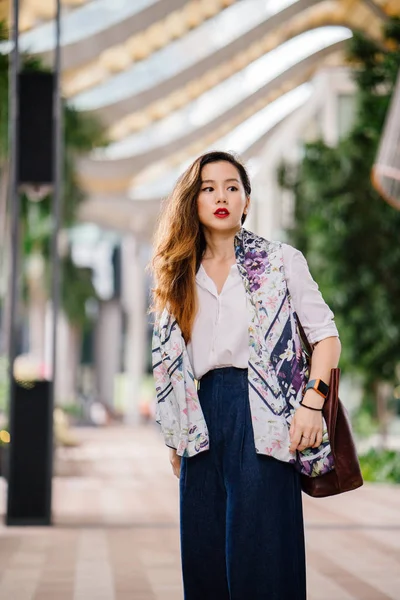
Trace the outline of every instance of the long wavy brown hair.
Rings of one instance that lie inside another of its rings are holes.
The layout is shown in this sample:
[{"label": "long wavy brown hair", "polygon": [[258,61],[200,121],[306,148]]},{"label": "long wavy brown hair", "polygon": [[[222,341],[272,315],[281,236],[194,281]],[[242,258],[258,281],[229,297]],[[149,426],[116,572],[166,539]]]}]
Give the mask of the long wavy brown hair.
[{"label": "long wavy brown hair", "polygon": [[[206,248],[204,233],[198,215],[197,198],[201,188],[201,173],[204,166],[214,162],[226,161],[235,166],[238,171],[247,196],[251,195],[251,186],[248,174],[244,166],[238,158],[232,154],[220,151],[213,151],[198,157],[188,168],[178,180],[171,194],[163,203],[160,216],[154,238],[154,255],[150,266],[154,276],[153,303],[151,310],[159,314],[166,308],[176,318],[186,343],[190,340],[192,328],[197,309],[195,285],[195,277]],[[246,219],[246,215],[242,215],[242,225]]]}]

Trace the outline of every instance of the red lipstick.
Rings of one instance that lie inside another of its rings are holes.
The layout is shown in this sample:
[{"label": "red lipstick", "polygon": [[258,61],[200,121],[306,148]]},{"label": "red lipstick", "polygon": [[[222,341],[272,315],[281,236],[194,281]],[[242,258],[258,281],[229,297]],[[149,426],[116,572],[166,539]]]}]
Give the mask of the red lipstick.
[{"label": "red lipstick", "polygon": [[229,216],[230,215],[229,211],[225,208],[218,208],[214,213],[215,216],[219,218],[225,218]]}]

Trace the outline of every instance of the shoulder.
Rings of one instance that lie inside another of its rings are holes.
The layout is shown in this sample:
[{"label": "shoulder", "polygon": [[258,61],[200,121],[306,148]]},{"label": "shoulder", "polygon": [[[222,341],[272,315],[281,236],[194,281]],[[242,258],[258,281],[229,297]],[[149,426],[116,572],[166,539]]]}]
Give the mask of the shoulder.
[{"label": "shoulder", "polygon": [[274,258],[282,263],[285,270],[286,271],[293,269],[304,267],[308,268],[306,259],[301,251],[290,244],[279,240],[269,240],[248,230],[243,230],[244,235],[243,239],[246,249],[261,251],[266,251],[271,262]]},{"label": "shoulder", "polygon": [[307,262],[302,252],[288,243],[281,242],[281,246],[283,257],[285,264],[291,264],[293,260],[303,262],[301,261]]},{"label": "shoulder", "polygon": [[265,250],[269,253],[274,252],[278,252],[282,251],[283,242],[277,241],[272,241],[265,238],[261,236],[243,228],[243,241],[246,247],[248,248],[260,250]]},{"label": "shoulder", "polygon": [[285,269],[289,269],[293,266],[303,267],[307,267],[307,260],[301,251],[290,244],[277,240],[269,240],[261,236],[243,228],[242,230],[243,240],[245,251],[251,250],[262,251],[266,251],[270,257],[275,256],[280,258],[283,262]]}]

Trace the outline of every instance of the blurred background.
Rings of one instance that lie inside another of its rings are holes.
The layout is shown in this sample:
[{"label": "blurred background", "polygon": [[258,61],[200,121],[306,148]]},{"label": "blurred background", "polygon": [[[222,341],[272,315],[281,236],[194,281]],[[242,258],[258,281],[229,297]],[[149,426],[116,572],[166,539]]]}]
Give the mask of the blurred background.
[{"label": "blurred background", "polygon": [[[400,0],[63,0],[61,8],[62,169],[61,222],[56,248],[60,266],[60,307],[56,313],[57,347],[53,349],[52,240],[55,226],[51,191],[44,185],[19,185],[19,261],[13,266],[11,121],[12,6],[10,0],[0,0],[0,431],[1,507],[7,525],[41,525],[39,521],[12,520],[7,485],[14,464],[9,450],[16,438],[26,456],[36,455],[36,436],[55,438],[50,467],[51,530],[0,528],[0,551],[7,565],[0,572],[0,599],[180,599],[177,489],[154,417],[155,395],[151,373],[151,317],[147,314],[152,283],[145,268],[151,258],[152,236],[161,204],[181,172],[198,154],[211,149],[234,151],[244,158],[253,181],[252,207],[245,227],[267,238],[287,241],[303,251],[325,299],[334,311],[342,343],[341,396],[351,415],[366,486],[360,491],[335,500],[305,501],[311,599],[399,600],[400,451]],[[53,69],[56,41],[54,0],[21,0],[19,18],[20,72],[46,74]],[[55,427],[45,430],[35,410],[16,435],[18,402],[41,403],[40,394],[46,395]],[[44,108],[37,93],[23,98],[31,117],[22,122],[31,148],[35,116]],[[21,468],[30,486],[22,494],[30,507],[36,476],[26,459]],[[10,393],[9,336],[14,335],[15,361],[10,370],[23,392]],[[39,384],[52,380],[54,356],[57,364],[53,395]],[[17,300],[13,302],[10,283],[13,273],[17,281]],[[16,326],[10,327],[10,302]]]}]

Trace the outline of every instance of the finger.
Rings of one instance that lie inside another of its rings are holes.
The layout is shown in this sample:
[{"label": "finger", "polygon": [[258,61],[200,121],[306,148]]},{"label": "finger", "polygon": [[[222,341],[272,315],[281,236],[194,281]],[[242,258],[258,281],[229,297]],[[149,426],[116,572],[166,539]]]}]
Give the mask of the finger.
[{"label": "finger", "polygon": [[305,449],[310,446],[310,441],[312,438],[312,433],[309,431],[304,431],[301,436],[299,445],[297,449],[300,451],[306,450]]},{"label": "finger", "polygon": [[292,437],[291,442],[290,448],[290,452],[294,453],[298,448],[300,441],[301,437],[301,433],[299,430],[295,429],[295,430]]},{"label": "finger", "polygon": [[314,445],[316,441],[316,436],[317,432],[312,432],[311,434],[310,432],[310,437],[307,441],[307,447],[314,447]]},{"label": "finger", "polygon": [[314,448],[319,447],[322,443],[323,438],[322,431],[321,429],[318,433],[317,433],[315,442],[313,446]]}]

